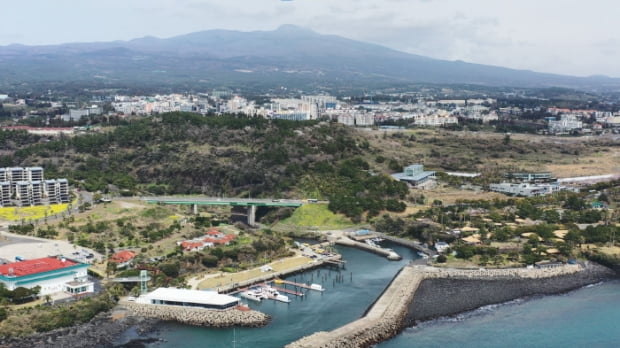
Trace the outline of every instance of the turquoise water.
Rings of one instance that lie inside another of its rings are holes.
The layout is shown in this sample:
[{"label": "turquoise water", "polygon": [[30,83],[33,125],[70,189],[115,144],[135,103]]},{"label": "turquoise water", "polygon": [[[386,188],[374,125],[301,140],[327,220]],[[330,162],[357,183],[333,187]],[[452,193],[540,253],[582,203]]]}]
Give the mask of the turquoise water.
[{"label": "turquoise water", "polygon": [[431,347],[449,348],[454,347],[620,347],[620,281],[615,280],[587,287],[562,295],[514,301],[508,304],[489,306],[461,315],[457,318],[441,319],[421,324],[417,327],[407,329],[392,340],[377,345],[378,348]]},{"label": "turquoise water", "polygon": [[[149,345],[149,347],[167,348],[172,347],[233,347],[233,338],[237,347],[250,347],[255,348],[270,347],[281,347],[295,340],[318,331],[332,330],[362,316],[366,309],[373,303],[400,268],[411,260],[419,258],[415,252],[406,248],[391,244],[387,245],[403,256],[403,260],[395,262],[370,253],[351,248],[341,247],[337,248],[347,262],[346,269],[339,272],[323,268],[285,278],[293,281],[321,283],[327,290],[323,293],[310,291],[303,298],[288,295],[292,302],[288,304],[272,301],[257,303],[250,301],[249,306],[272,316],[272,321],[264,328],[219,329],[195,327],[169,323],[159,326],[159,333],[153,336],[165,340]],[[128,334],[129,338],[134,335]]]},{"label": "turquoise water", "polygon": [[[611,281],[579,289],[567,294],[513,301],[509,303],[489,306],[451,318],[440,319],[409,328],[392,340],[379,344],[376,348],[440,347],[620,347],[620,281]],[[202,328],[168,323],[161,325],[158,333],[151,336],[164,339],[147,347],[233,347],[233,339],[236,347],[279,347],[317,331],[334,329],[360,317],[386,286],[400,268],[410,260],[419,258],[415,252],[399,246],[388,245],[405,258],[401,262],[390,262],[384,258],[355,249],[341,247],[337,248],[348,262],[345,270],[338,272],[323,268],[286,278],[291,280],[321,283],[328,289],[324,293],[310,292],[303,299],[288,295],[293,300],[290,304],[268,301],[256,304],[250,303],[251,307],[271,315],[273,320],[267,327],[252,329],[245,328],[229,329]],[[118,342],[123,343],[136,336],[131,331]]]}]

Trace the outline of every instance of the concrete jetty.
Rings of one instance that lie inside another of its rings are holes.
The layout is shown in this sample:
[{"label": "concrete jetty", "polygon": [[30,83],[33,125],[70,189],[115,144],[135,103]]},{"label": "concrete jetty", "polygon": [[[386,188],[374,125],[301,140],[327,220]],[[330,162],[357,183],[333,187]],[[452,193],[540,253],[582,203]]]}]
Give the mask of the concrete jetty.
[{"label": "concrete jetty", "polygon": [[199,326],[216,327],[229,327],[233,326],[254,327],[260,327],[265,325],[270,321],[270,317],[263,313],[249,309],[243,310],[234,308],[225,310],[215,310],[192,307],[165,305],[143,304],[125,301],[120,303],[131,312],[136,315],[143,317],[164,320],[175,321],[184,324]]},{"label": "concrete jetty", "polygon": [[[564,265],[559,267],[543,269],[479,269],[473,270],[449,269],[415,265],[406,266],[397,274],[388,287],[362,318],[329,332],[318,332],[285,346],[288,348],[345,347],[367,347],[395,336],[407,325],[412,324],[414,320],[427,319],[438,316],[451,315],[483,305],[505,302],[511,299],[539,294],[549,294],[567,291],[614,276],[614,272],[602,266],[587,263],[582,265]],[[425,285],[435,281],[442,281],[446,283],[444,287],[446,297],[433,295],[435,287]],[[467,293],[459,293],[459,281],[470,285]],[[496,283],[484,293],[483,288],[487,287],[489,281]],[[447,299],[454,302],[450,307],[443,304]],[[447,297],[449,290],[451,298]]]},{"label": "concrete jetty", "polygon": [[384,233],[378,232],[374,232],[375,235],[384,239],[419,251],[427,255],[432,256],[438,253],[434,250],[430,249],[423,246],[419,243],[415,241],[407,239],[394,236]]},{"label": "concrete jetty", "polygon": [[371,246],[371,245],[353,240],[347,237],[341,237],[334,242],[337,244],[347,246],[354,247],[368,251],[379,255],[386,256],[390,260],[398,261],[403,258],[392,250],[378,247]]}]

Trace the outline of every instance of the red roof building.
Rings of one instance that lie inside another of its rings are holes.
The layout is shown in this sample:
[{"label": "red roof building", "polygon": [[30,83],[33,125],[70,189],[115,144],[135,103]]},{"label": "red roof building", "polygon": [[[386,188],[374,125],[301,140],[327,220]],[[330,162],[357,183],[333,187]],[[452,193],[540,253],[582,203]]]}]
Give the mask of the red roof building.
[{"label": "red roof building", "polygon": [[48,258],[42,258],[22,261],[1,265],[0,266],[0,275],[7,276],[13,276],[18,277],[53,271],[79,264],[77,262],[61,258],[46,257]]},{"label": "red roof building", "polygon": [[14,290],[19,287],[24,287],[29,288],[40,287],[40,291],[39,295],[43,295],[66,291],[70,288],[77,291],[72,294],[79,294],[94,291],[93,283],[88,280],[87,270],[88,264],[81,263],[58,256],[27,260],[0,265],[0,282],[9,290]]},{"label": "red roof building", "polygon": [[127,250],[123,250],[125,251],[121,251],[114,254],[110,257],[109,262],[117,263],[119,264],[123,264],[128,262],[135,258],[136,254],[134,252]]}]

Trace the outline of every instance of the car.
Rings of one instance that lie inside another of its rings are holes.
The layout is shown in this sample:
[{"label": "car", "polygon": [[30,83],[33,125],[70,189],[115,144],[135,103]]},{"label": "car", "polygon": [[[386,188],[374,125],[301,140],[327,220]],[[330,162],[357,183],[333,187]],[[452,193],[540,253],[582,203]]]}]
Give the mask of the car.
[{"label": "car", "polygon": [[280,202],[280,200],[278,199],[272,199],[272,202]]}]

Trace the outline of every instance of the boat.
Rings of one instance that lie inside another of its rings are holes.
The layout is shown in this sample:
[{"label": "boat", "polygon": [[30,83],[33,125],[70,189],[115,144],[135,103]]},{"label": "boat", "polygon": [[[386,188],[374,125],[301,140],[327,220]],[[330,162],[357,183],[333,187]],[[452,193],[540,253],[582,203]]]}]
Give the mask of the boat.
[{"label": "boat", "polygon": [[379,247],[371,240],[365,240],[365,243],[373,247]]},{"label": "boat", "polygon": [[274,283],[279,284],[284,284],[284,281],[278,278],[276,278],[275,280],[274,278]]},{"label": "boat", "polygon": [[264,287],[263,289],[266,294],[268,298],[278,301],[282,302],[287,303],[291,302],[288,296],[280,294],[277,290],[271,287]]},{"label": "boat", "polygon": [[261,289],[249,289],[251,290],[244,291],[240,293],[240,297],[250,300],[258,302],[261,302],[263,298],[267,298],[265,294],[263,293]]},{"label": "boat", "polygon": [[314,283],[310,285],[310,289],[312,290],[321,291],[325,291],[325,289],[323,288],[321,284],[316,284]]}]

